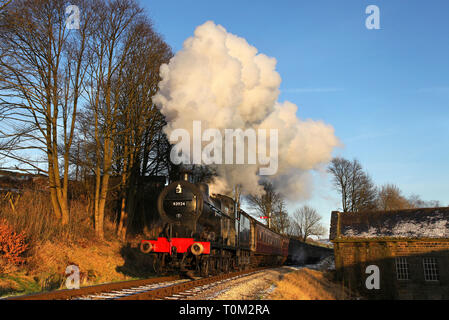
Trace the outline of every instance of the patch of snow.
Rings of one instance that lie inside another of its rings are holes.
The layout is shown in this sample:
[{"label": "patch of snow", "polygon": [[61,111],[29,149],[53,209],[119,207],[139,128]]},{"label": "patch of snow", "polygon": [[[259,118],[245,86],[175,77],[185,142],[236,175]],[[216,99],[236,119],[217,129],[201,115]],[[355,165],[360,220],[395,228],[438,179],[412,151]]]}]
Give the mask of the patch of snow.
[{"label": "patch of snow", "polygon": [[449,221],[440,213],[427,217],[422,222],[411,218],[403,220],[392,224],[388,218],[383,225],[377,226],[379,227],[370,226],[367,231],[360,231],[352,229],[351,227],[345,228],[343,235],[347,237],[360,237],[364,238],[383,237],[404,237],[411,238],[415,237],[434,238],[445,238],[449,237]]}]

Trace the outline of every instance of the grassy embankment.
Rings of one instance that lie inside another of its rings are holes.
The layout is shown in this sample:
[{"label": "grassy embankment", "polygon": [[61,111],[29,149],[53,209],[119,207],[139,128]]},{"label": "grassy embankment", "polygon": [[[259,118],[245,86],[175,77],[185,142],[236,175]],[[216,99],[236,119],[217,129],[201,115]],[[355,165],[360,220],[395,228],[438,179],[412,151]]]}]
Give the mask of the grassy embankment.
[{"label": "grassy embankment", "polygon": [[90,285],[107,282],[122,281],[151,276],[148,271],[149,257],[117,239],[114,232],[115,226],[110,216],[105,222],[105,240],[97,239],[93,230],[92,218],[89,213],[88,202],[81,198],[71,202],[71,222],[63,228],[55,219],[52,213],[47,193],[27,191],[18,198],[13,199],[13,205],[8,197],[0,199],[0,222],[7,225],[18,233],[22,232],[26,235],[27,250],[20,256],[24,258],[24,263],[15,264],[8,261],[0,248],[0,296],[29,294],[38,292],[65,288],[66,277],[65,272],[67,265],[77,265],[80,270],[81,286]]},{"label": "grassy embankment", "polygon": [[283,278],[283,279],[276,283],[276,288],[270,296],[269,299],[274,300],[350,300],[355,298],[355,295],[341,285],[333,281],[333,273],[328,271],[320,271],[304,268],[287,274]]}]

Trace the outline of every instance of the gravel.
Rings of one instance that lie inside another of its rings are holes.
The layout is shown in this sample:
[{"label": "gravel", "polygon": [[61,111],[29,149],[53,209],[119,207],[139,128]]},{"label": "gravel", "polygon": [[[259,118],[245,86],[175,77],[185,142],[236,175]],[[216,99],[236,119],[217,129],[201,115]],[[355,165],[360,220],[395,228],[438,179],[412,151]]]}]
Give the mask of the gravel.
[{"label": "gravel", "polygon": [[285,274],[299,269],[296,267],[278,267],[280,268],[267,269],[257,273],[221,284],[207,290],[189,299],[192,300],[262,300],[272,292],[276,288],[275,283],[283,278]]}]

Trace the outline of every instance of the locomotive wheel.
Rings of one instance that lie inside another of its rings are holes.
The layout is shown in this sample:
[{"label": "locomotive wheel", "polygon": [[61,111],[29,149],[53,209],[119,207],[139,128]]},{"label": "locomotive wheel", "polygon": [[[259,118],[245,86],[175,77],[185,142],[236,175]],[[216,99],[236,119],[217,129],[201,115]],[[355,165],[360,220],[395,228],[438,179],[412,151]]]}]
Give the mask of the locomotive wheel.
[{"label": "locomotive wheel", "polygon": [[217,258],[212,258],[209,262],[209,268],[212,274],[215,275],[219,274],[219,262]]},{"label": "locomotive wheel", "polygon": [[221,260],[220,258],[216,258],[216,268],[215,266],[216,273],[217,275],[221,273],[222,273],[221,268]]},{"label": "locomotive wheel", "polygon": [[237,270],[238,268],[236,261],[235,257],[234,259],[233,257],[231,260],[231,269],[233,270]]},{"label": "locomotive wheel", "polygon": [[156,255],[153,260],[153,269],[156,274],[160,274],[164,271],[165,263],[165,253],[161,255]]},{"label": "locomotive wheel", "polygon": [[201,264],[201,270],[200,274],[202,277],[206,277],[209,276],[209,263],[208,259],[204,259]]},{"label": "locomotive wheel", "polygon": [[224,273],[229,273],[230,269],[230,259],[226,258],[224,259],[223,260],[223,265],[222,269]]}]

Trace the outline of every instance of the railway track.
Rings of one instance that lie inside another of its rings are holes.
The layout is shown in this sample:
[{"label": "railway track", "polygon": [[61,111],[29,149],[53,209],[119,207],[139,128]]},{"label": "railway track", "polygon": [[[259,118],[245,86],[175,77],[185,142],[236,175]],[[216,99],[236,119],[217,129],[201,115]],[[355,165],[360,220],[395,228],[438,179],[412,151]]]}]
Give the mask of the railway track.
[{"label": "railway track", "polygon": [[249,270],[236,272],[189,281],[145,292],[130,296],[120,298],[119,300],[183,300],[194,296],[217,285],[256,273],[267,268],[258,268]]},{"label": "railway track", "polygon": [[190,298],[200,293],[217,285],[259,272],[266,268],[258,268],[249,270],[235,272],[197,279],[183,279],[179,276],[163,277],[114,283],[85,287],[73,290],[63,290],[11,298],[8,300],[165,300],[178,300]]},{"label": "railway track", "polygon": [[91,296],[92,298],[104,294],[106,299],[107,294],[116,292],[129,290],[132,292],[138,293],[146,290],[150,290],[158,285],[162,286],[182,280],[179,276],[170,276],[168,277],[162,277],[139,280],[126,281],[85,287],[78,289],[68,289],[22,296],[8,298],[8,300],[63,300],[80,299]]}]

